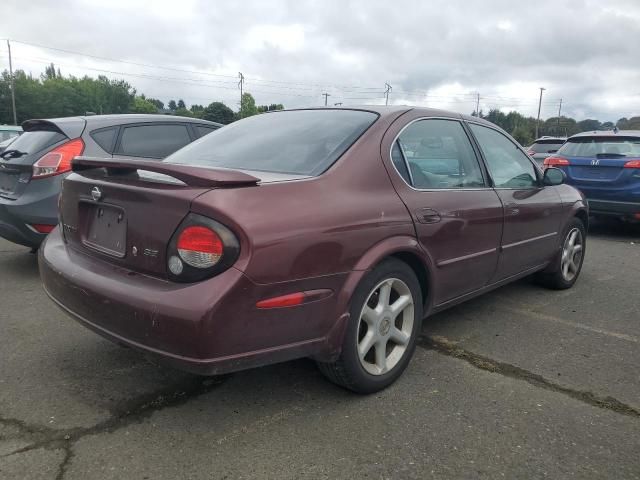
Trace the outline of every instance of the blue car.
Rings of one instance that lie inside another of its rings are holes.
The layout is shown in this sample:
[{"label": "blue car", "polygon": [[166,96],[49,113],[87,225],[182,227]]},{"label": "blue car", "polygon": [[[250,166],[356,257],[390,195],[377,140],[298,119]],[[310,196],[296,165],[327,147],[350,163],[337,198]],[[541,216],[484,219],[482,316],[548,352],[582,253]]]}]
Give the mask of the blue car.
[{"label": "blue car", "polygon": [[583,192],[589,203],[590,213],[594,215],[613,216],[633,220],[640,220],[640,131],[625,130],[617,130],[610,131],[597,131],[580,133],[569,138],[556,154],[544,160],[544,167],[558,167],[566,173],[566,183],[574,186]]}]

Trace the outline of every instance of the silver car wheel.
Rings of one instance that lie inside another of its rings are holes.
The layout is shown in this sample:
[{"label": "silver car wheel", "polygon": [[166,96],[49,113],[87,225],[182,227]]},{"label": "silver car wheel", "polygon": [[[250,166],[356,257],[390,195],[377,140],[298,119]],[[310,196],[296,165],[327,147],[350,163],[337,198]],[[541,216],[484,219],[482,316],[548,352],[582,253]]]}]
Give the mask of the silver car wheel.
[{"label": "silver car wheel", "polygon": [[393,369],[400,361],[407,350],[414,326],[414,300],[410,289],[406,283],[396,278],[388,278],[376,285],[368,296],[360,315],[357,339],[357,350],[361,365],[370,375],[382,375]]},{"label": "silver car wheel", "polygon": [[583,239],[582,232],[577,228],[573,228],[567,235],[563,247],[561,259],[561,270],[563,278],[568,282],[572,281],[575,278],[579,271],[582,260],[583,252]]}]

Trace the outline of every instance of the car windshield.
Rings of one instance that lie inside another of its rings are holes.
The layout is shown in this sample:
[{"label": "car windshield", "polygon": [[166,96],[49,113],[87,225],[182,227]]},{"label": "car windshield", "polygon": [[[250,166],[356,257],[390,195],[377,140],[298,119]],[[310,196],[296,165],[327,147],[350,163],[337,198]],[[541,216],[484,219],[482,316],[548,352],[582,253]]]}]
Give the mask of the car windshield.
[{"label": "car windshield", "polygon": [[231,124],[207,135],[167,157],[166,162],[201,166],[313,176],[319,175],[332,165],[377,118],[377,114],[365,111],[321,109],[317,110],[295,110],[261,114]]},{"label": "car windshield", "polygon": [[618,137],[604,136],[596,137],[579,137],[568,140],[557,153],[576,157],[601,157],[605,156],[618,157],[640,157],[640,137]]}]

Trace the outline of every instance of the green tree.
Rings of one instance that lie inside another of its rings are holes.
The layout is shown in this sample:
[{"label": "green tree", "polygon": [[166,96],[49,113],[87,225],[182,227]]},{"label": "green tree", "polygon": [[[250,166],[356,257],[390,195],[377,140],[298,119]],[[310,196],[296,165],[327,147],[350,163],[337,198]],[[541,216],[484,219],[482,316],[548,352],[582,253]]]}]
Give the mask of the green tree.
[{"label": "green tree", "polygon": [[602,128],[600,121],[593,119],[587,119],[577,122],[577,126],[579,131],[583,132],[588,131],[596,131]]},{"label": "green tree", "polygon": [[616,126],[621,130],[640,130],[640,116],[636,116],[629,119],[625,117],[621,118],[616,122]]},{"label": "green tree", "polygon": [[171,111],[175,111],[177,109],[177,105],[175,101],[174,100],[170,100],[168,103],[168,107]]},{"label": "green tree", "polygon": [[202,105],[195,104],[190,107],[190,111],[191,111],[193,117],[198,118],[203,118],[205,107]]},{"label": "green tree", "polygon": [[221,102],[213,102],[205,108],[202,117],[203,119],[224,124],[228,124],[233,122],[235,118],[234,112],[228,107]]},{"label": "green tree", "polygon": [[177,103],[177,109],[186,109],[186,106],[184,100],[180,99],[179,99]]},{"label": "green tree", "polygon": [[164,108],[164,103],[161,101],[157,99],[151,98],[147,98],[147,100],[155,105],[158,110],[163,110]]},{"label": "green tree", "polygon": [[175,115],[185,117],[194,117],[194,114],[189,110],[185,108],[182,108],[178,107],[175,111]]},{"label": "green tree", "polygon": [[136,96],[134,99],[133,105],[130,110],[131,113],[143,113],[148,114],[157,113],[157,107],[153,103],[146,99],[141,96]]},{"label": "green tree", "polygon": [[269,105],[262,105],[257,107],[257,113],[261,113],[269,111],[283,110],[284,108],[285,107],[281,104],[271,104]]},{"label": "green tree", "polygon": [[534,135],[529,128],[523,125],[520,125],[513,130],[512,135],[516,141],[523,146],[527,146],[533,143],[534,139]]},{"label": "green tree", "polygon": [[242,94],[241,101],[241,105],[239,113],[239,118],[243,118],[247,117],[252,116],[258,113],[258,110],[256,106],[254,97],[249,93],[247,92]]}]

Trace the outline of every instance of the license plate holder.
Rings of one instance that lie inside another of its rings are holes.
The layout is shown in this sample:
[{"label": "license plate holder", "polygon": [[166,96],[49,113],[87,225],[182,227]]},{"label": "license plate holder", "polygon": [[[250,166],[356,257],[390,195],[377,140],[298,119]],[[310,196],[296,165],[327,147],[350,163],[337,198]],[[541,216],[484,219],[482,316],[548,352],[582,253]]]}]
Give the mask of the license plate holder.
[{"label": "license plate holder", "polygon": [[103,205],[90,205],[88,219],[89,224],[88,233],[84,241],[85,244],[92,248],[112,256],[123,258],[126,252],[126,243],[127,221],[124,210],[118,207]]}]

